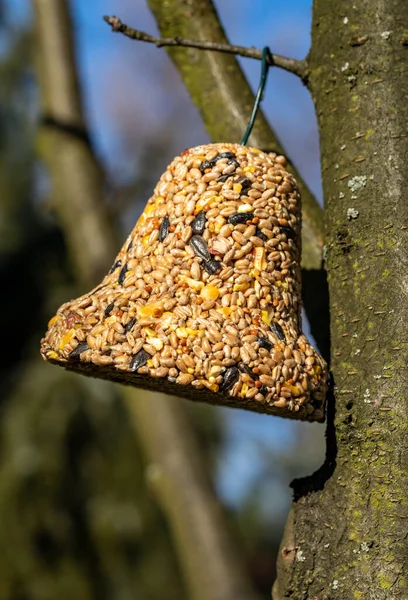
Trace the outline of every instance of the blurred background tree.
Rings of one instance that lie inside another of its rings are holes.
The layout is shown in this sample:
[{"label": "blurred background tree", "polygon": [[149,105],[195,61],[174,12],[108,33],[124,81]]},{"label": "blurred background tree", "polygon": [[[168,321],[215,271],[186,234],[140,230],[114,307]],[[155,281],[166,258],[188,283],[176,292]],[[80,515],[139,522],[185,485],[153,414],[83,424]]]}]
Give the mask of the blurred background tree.
[{"label": "blurred background tree", "polygon": [[[0,69],[2,84],[0,92],[0,264],[3,292],[0,298],[4,341],[1,364],[0,483],[0,598],[13,600],[135,598],[156,600],[189,597],[167,523],[146,478],[146,461],[117,386],[74,376],[41,363],[37,345],[56,306],[83,290],[53,200],[53,190],[42,158],[43,140],[37,129],[45,125],[34,61],[35,47],[33,15],[28,2],[4,0],[0,3]],[[92,142],[103,161],[106,174],[103,192],[108,212],[121,239],[128,232],[164,167],[180,149],[209,139],[171,63],[154,49],[131,48],[118,37],[111,41],[109,31],[101,21],[102,11],[113,10],[108,4],[73,2],[78,60]],[[308,472],[321,461],[323,427],[287,423],[265,417],[186,404],[186,410],[205,451],[207,467],[225,505],[229,506],[249,577],[262,598],[268,598],[275,571],[276,554],[289,503],[288,480]],[[84,51],[84,30],[89,41],[100,22],[97,38],[110,47],[115,59],[101,69]],[[152,24],[144,2],[129,3],[122,1],[113,8],[130,17],[134,14]],[[86,75],[94,69],[96,87],[92,89]],[[310,125],[303,142],[313,145]],[[231,15],[226,25],[238,27]],[[310,456],[305,456],[304,447],[310,448]],[[316,177],[309,182],[317,189]],[[316,143],[314,159],[318,163]],[[289,132],[289,146],[294,143]]]}]

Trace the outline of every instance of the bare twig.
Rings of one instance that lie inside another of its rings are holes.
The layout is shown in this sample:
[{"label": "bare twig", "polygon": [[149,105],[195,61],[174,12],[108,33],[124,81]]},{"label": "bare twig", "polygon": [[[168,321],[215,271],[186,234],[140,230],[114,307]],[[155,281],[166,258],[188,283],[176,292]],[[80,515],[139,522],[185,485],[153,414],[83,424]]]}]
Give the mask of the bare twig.
[{"label": "bare twig", "polygon": [[[262,50],[252,47],[247,47],[209,41],[193,40],[183,38],[179,36],[173,37],[159,38],[138,30],[132,28],[125,24],[117,16],[104,16],[104,20],[111,26],[113,31],[122,33],[129,38],[136,40],[154,44],[158,47],[168,46],[189,47],[202,50],[220,52],[260,60],[262,59]],[[268,56],[268,61],[271,66],[276,66],[292,73],[301,78],[306,83],[308,68],[306,60],[298,60],[275,54],[270,53]]]}]

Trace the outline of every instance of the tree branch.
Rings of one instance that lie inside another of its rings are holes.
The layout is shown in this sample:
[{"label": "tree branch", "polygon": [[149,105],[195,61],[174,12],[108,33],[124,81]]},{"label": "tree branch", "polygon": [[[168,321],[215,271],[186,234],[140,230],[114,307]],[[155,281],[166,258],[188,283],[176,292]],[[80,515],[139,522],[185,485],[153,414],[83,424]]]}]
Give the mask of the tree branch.
[{"label": "tree branch", "polygon": [[[253,47],[249,48],[247,47],[216,42],[186,39],[178,36],[174,37],[160,38],[132,28],[125,24],[117,16],[104,16],[104,20],[112,27],[112,31],[119,32],[132,39],[154,44],[158,47],[169,46],[188,47],[202,50],[220,52],[260,60],[262,59],[262,50]],[[298,60],[275,54],[269,53],[268,60],[270,66],[276,66],[294,74],[301,78],[304,83],[307,83],[308,67],[306,60]]]},{"label": "tree branch", "polygon": [[[206,465],[201,449],[194,438],[185,408],[179,399],[145,394],[129,387],[122,392],[135,428],[139,431],[142,450],[153,467],[159,465],[161,477],[156,486],[158,502],[169,520],[182,569],[190,589],[190,597],[196,600],[220,600],[226,598],[245,600],[253,598],[248,578],[235,550],[225,515],[220,506],[212,486],[205,474]],[[101,266],[106,271],[116,251],[115,245],[110,245],[115,233],[111,222],[100,219],[104,212],[101,193],[102,172],[89,144],[84,154],[84,137],[88,139],[74,57],[71,20],[67,0],[33,0],[41,61],[39,67],[42,97],[46,112],[65,126],[55,128],[58,135],[58,150],[47,143],[46,158],[54,181],[58,184],[59,193],[52,195],[70,250],[75,255],[79,268],[77,272],[88,285],[99,277]],[[107,253],[98,246],[95,252],[82,247],[83,238],[76,233],[79,227],[86,242],[88,238],[94,243],[106,234]],[[71,135],[66,126],[81,130],[82,135]],[[93,197],[92,206],[86,203],[88,193]],[[84,200],[84,206],[76,206],[80,198]],[[158,391],[162,384],[157,380]],[[73,160],[77,156],[83,160]]]},{"label": "tree branch", "polygon": [[200,448],[183,405],[175,399],[144,392],[136,403],[132,388],[125,386],[124,394],[132,421],[149,460],[147,474],[149,482],[168,520],[186,578],[190,597],[195,600],[255,600],[244,569],[239,569],[238,546],[230,532],[222,507],[213,492]]},{"label": "tree branch", "polygon": [[72,31],[69,25],[69,14],[66,2],[58,0],[56,2],[33,0],[36,17],[37,60],[43,116],[40,123],[38,145],[41,153],[49,167],[52,180],[52,193],[53,205],[61,223],[74,268],[80,282],[85,285],[94,284],[105,274],[106,267],[113,259],[116,253],[118,242],[110,221],[107,207],[101,199],[104,180],[103,172],[95,156],[85,129],[84,111],[80,100],[79,85],[76,73]]},{"label": "tree branch", "polygon": [[[212,142],[233,141],[240,141],[246,128],[254,100],[254,96],[236,57],[231,54],[216,52],[202,52],[194,48],[186,49],[171,45],[167,49],[184,82],[193,102],[197,106]],[[211,0],[148,0],[149,5],[157,21],[161,36],[165,37],[191,39],[228,45],[228,41]],[[288,168],[296,178],[302,193],[302,266],[307,269],[321,269],[324,230],[323,229],[323,212],[317,201],[295,167],[289,164]],[[251,145],[265,150],[284,154],[283,147],[260,110],[258,114],[249,140]]]}]

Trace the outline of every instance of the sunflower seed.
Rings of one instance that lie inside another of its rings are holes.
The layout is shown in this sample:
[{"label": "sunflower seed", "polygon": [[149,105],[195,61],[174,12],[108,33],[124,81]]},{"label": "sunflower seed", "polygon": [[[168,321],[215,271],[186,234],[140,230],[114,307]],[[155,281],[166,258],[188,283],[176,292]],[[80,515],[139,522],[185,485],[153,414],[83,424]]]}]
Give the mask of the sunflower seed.
[{"label": "sunflower seed", "polygon": [[279,340],[284,341],[286,340],[286,338],[283,330],[280,324],[275,321],[272,321],[270,325],[270,329],[272,333],[273,333],[277,336]]},{"label": "sunflower seed", "polygon": [[170,221],[168,216],[165,216],[162,221],[160,225],[159,230],[158,240],[159,242],[163,242],[166,238],[169,232]]},{"label": "sunflower seed", "polygon": [[247,221],[252,220],[254,217],[254,213],[244,212],[240,213],[237,213],[233,214],[228,217],[228,222],[233,225],[239,225],[237,224],[247,223]]},{"label": "sunflower seed", "polygon": [[211,255],[209,251],[208,246],[206,242],[202,236],[198,235],[194,235],[190,240],[190,244],[194,251],[197,256],[201,258],[205,261],[211,260]]},{"label": "sunflower seed", "polygon": [[79,358],[82,353],[89,349],[90,349],[90,347],[87,343],[83,342],[82,342],[77,345],[75,349],[74,349],[68,354],[68,358],[70,359],[75,358]]},{"label": "sunflower seed", "polygon": [[142,349],[133,356],[130,362],[129,366],[129,370],[133,372],[137,371],[139,368],[146,364],[146,362],[150,359],[152,355],[147,352],[142,348]]},{"label": "sunflower seed", "polygon": [[200,235],[204,232],[206,221],[206,215],[205,211],[201,210],[197,215],[191,224],[193,234],[196,235]]},{"label": "sunflower seed", "polygon": [[226,370],[224,374],[223,379],[219,387],[219,392],[226,392],[232,388],[237,381],[239,377],[239,371],[236,366],[232,366]]},{"label": "sunflower seed", "polygon": [[118,282],[120,286],[123,282],[125,278],[128,269],[127,262],[122,268],[119,274],[118,281]]}]

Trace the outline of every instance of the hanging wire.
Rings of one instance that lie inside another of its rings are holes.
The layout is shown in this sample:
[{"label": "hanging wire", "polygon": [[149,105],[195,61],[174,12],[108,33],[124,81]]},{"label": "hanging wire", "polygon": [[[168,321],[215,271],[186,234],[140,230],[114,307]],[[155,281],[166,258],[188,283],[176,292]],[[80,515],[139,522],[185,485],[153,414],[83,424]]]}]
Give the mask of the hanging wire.
[{"label": "hanging wire", "polygon": [[262,53],[262,58],[261,77],[250,118],[246,130],[242,139],[241,145],[246,145],[249,137],[252,131],[259,107],[261,101],[262,101],[264,93],[264,89],[266,84],[268,72],[270,64],[270,58],[271,56],[269,47],[264,47]]}]

